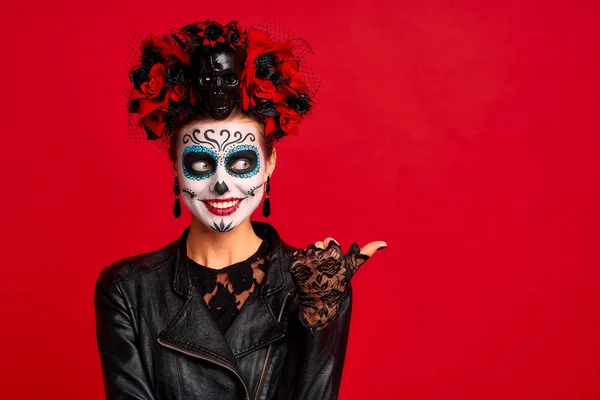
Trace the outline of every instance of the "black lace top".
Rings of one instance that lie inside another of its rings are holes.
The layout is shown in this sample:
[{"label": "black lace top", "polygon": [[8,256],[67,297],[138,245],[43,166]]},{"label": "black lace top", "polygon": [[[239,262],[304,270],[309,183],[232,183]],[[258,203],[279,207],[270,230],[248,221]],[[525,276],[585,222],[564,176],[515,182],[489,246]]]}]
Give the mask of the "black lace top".
[{"label": "black lace top", "polygon": [[226,331],[235,316],[252,293],[258,289],[266,276],[268,263],[270,256],[268,242],[264,239],[256,252],[246,260],[236,263],[221,269],[214,269],[200,264],[188,257],[192,279],[206,302],[210,311],[222,332]]}]

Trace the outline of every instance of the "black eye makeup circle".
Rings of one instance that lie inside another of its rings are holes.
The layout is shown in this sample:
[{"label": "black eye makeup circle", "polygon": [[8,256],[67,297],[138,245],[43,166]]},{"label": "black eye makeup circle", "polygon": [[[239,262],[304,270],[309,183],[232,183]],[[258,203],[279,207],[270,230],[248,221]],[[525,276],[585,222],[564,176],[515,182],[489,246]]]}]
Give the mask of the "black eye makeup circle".
[{"label": "black eye makeup circle", "polygon": [[[246,145],[242,145],[234,148],[227,153],[224,163],[227,171],[231,176],[242,178],[248,178],[254,176],[260,170],[260,159],[257,147]],[[241,160],[245,160],[248,166],[243,169],[232,168]]]},{"label": "black eye makeup circle", "polygon": [[[185,177],[192,180],[200,180],[205,179],[211,176],[215,173],[218,162],[218,157],[213,151],[204,147],[195,145],[193,146],[186,147],[182,155],[182,167]],[[205,167],[205,171],[201,169]]]}]

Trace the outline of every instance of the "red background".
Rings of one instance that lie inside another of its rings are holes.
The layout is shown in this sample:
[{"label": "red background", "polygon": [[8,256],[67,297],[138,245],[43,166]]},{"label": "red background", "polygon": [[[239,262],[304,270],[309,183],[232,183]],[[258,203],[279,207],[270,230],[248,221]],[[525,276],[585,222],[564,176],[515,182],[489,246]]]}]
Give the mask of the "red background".
[{"label": "red background", "polygon": [[102,399],[103,390],[94,329],[93,287],[100,269],[118,258],[155,249],[176,238],[189,221],[189,213],[179,220],[172,218],[172,177],[166,154],[148,143],[136,147],[128,136],[123,90],[128,84],[125,62],[131,30],[157,32],[209,17],[223,22],[237,18],[246,26],[269,15],[309,41],[317,53],[309,60],[323,82],[312,118],[304,123],[299,136],[282,140],[272,186],[273,215],[268,219],[290,244],[306,244],[332,236],[346,246],[384,239],[390,247],[373,256],[354,279],[355,305],[340,399],[598,399],[600,395],[599,162],[599,2],[468,1],[338,2],[77,1],[47,2],[24,0],[3,3],[0,15],[2,39],[2,133],[1,146],[3,246],[0,303],[2,307],[0,397],[6,399]]}]

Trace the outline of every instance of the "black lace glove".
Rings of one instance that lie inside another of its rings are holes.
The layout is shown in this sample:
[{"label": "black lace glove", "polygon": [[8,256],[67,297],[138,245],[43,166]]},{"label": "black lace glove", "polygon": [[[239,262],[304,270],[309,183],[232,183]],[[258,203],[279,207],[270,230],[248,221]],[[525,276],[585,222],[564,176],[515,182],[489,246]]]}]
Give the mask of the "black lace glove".
[{"label": "black lace glove", "polygon": [[374,252],[387,246],[385,242],[372,242],[361,249],[355,241],[345,255],[339,244],[331,238],[327,238],[324,242],[318,242],[308,245],[305,250],[300,249],[293,253],[290,265],[290,270],[295,283],[299,290],[299,304],[301,311],[301,317],[305,325],[319,330],[324,328],[337,314],[346,294],[349,281],[363,263],[367,261]]}]

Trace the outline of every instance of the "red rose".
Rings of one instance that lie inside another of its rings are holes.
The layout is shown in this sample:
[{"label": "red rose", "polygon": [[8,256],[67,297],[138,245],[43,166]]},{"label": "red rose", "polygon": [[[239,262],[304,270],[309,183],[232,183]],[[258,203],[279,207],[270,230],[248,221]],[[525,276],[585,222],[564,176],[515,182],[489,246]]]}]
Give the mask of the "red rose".
[{"label": "red rose", "polygon": [[[256,77],[256,71],[255,60],[262,54],[271,53],[278,60],[285,60],[293,57],[291,44],[283,42],[273,42],[263,33],[253,28],[249,28],[247,36],[247,40],[248,44],[246,50],[247,55],[240,82],[240,87],[243,93],[244,107],[246,110],[248,105],[253,101],[245,96],[255,96],[263,98],[270,98],[277,102],[281,100],[281,96],[277,95],[279,88],[275,88],[273,83],[267,80]],[[273,98],[274,95],[277,99]]]},{"label": "red rose", "polygon": [[133,98],[143,98],[154,99],[160,96],[165,85],[166,81],[166,70],[164,65],[160,63],[156,63],[151,69],[149,73],[149,78],[148,82],[145,82],[140,85],[140,89],[134,88]]},{"label": "red rose", "polygon": [[283,105],[279,105],[275,107],[280,114],[279,120],[280,125],[284,132],[290,135],[298,135],[298,126],[303,118],[296,111],[290,108]]},{"label": "red rose", "polygon": [[140,108],[139,115],[140,113],[140,118],[160,108],[168,108],[168,101],[169,99],[166,95],[160,102],[158,101],[146,98],[142,98],[138,101],[140,101]]},{"label": "red rose", "polygon": [[275,85],[271,81],[267,79],[255,78],[256,85],[254,89],[253,94],[258,97],[267,99],[271,99],[276,90]]},{"label": "red rose", "polygon": [[306,93],[307,89],[298,71],[298,63],[295,61],[288,61],[283,63],[280,67],[281,72],[287,83],[287,86],[295,91],[296,96],[298,92],[302,93]]},{"label": "red rose", "polygon": [[147,127],[151,129],[156,136],[161,137],[164,132],[166,123],[165,118],[165,110],[161,108],[162,109],[157,109],[147,114],[140,118],[138,125],[142,127]]},{"label": "red rose", "polygon": [[297,74],[298,72],[298,64],[297,62],[292,60],[293,61],[287,61],[281,64],[280,69],[281,72],[284,78],[287,80],[293,79]]}]

